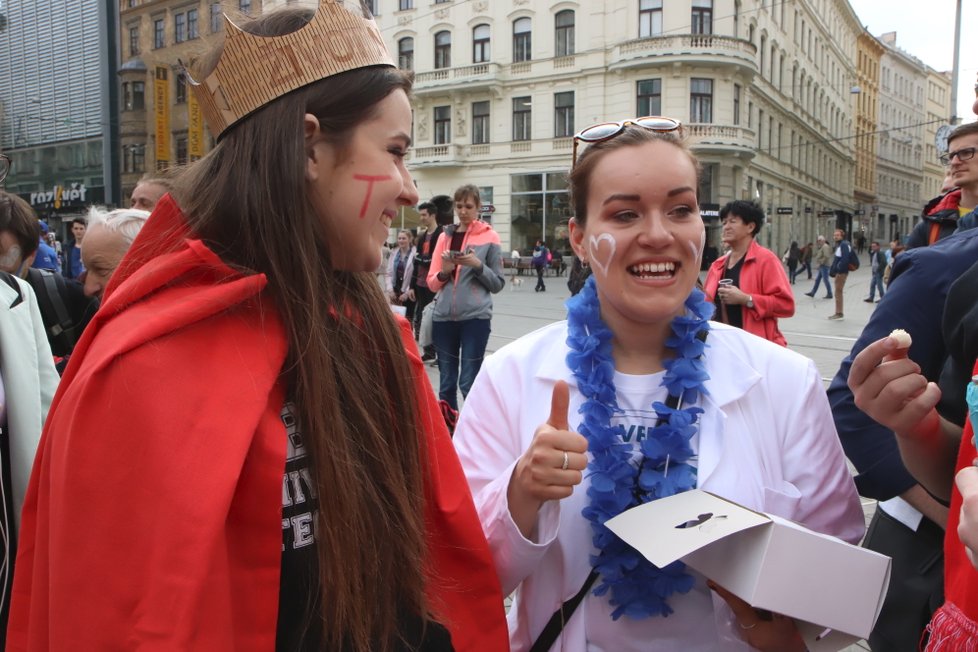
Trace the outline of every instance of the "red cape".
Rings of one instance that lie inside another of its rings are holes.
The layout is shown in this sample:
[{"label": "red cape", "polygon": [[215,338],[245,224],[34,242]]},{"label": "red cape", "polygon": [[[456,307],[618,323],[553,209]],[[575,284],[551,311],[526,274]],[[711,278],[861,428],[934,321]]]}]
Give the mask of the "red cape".
[{"label": "red cape", "polygon": [[[79,342],[54,401],[40,443],[24,507],[7,640],[9,650],[274,650],[281,553],[281,486],[287,437],[279,415],[284,398],[279,375],[287,351],[283,328],[272,301],[262,293],[266,278],[232,270],[198,240],[190,239],[182,216],[173,200],[165,196],[113,277],[101,308]],[[445,606],[444,619],[458,651],[508,649],[502,597],[492,561],[463,475],[406,321],[400,325],[415,381],[431,454],[427,510],[431,601]]]}]

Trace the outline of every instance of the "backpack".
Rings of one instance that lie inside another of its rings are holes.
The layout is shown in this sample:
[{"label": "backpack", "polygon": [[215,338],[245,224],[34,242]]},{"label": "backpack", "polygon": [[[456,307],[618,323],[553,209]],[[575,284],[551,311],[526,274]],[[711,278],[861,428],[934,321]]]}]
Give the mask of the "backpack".
[{"label": "backpack", "polygon": [[855,249],[851,245],[848,258],[848,271],[850,272],[858,270],[860,266],[860,260],[858,255]]},{"label": "backpack", "polygon": [[27,280],[36,295],[39,309],[52,352],[56,356],[64,356],[70,353],[80,335],[78,327],[68,310],[64,298],[68,293],[66,281],[60,274],[35,268],[29,268]]}]

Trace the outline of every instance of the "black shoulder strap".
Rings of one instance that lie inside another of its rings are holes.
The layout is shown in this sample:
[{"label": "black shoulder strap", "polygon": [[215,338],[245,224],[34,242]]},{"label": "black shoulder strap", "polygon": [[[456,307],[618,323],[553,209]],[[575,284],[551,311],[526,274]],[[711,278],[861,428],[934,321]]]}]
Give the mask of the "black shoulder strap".
[{"label": "black shoulder strap", "polygon": [[0,278],[17,293],[17,297],[10,305],[11,308],[15,307],[23,301],[23,295],[20,286],[12,275],[6,272],[0,271]]},{"label": "black shoulder strap", "polygon": [[[574,613],[598,576],[597,572],[593,568],[577,593],[562,604],[552,615],[528,652],[548,652],[559,636],[565,625]],[[681,403],[679,397],[670,394],[667,398],[666,405],[673,410],[677,409]],[[697,338],[705,342],[709,331],[704,329],[697,334]],[[656,425],[661,425],[661,421]]]}]

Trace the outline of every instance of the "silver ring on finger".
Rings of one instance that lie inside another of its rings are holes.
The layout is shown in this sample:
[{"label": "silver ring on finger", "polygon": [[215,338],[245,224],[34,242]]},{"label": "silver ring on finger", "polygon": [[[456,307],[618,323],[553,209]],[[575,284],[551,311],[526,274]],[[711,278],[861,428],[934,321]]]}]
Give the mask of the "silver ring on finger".
[{"label": "silver ring on finger", "polygon": [[749,625],[746,625],[740,622],[738,622],[739,625],[742,630],[750,630],[756,627],[758,623],[757,621]]},{"label": "silver ring on finger", "polygon": [[567,470],[569,467],[569,456],[567,452],[563,450],[563,458],[561,468],[561,470]]}]

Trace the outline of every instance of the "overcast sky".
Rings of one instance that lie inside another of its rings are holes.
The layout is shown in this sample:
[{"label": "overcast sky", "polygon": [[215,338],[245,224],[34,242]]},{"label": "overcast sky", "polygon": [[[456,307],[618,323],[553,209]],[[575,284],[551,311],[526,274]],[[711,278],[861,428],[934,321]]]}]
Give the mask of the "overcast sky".
[{"label": "overcast sky", "polygon": [[[850,4],[870,33],[877,37],[886,32],[896,31],[898,47],[939,71],[951,71],[953,67],[955,19],[957,0],[849,0]],[[958,115],[965,122],[975,121],[976,117],[972,110],[975,94],[974,90],[978,71],[978,41],[973,30],[978,23],[978,0],[962,0],[962,26],[959,71],[958,98]]]}]

